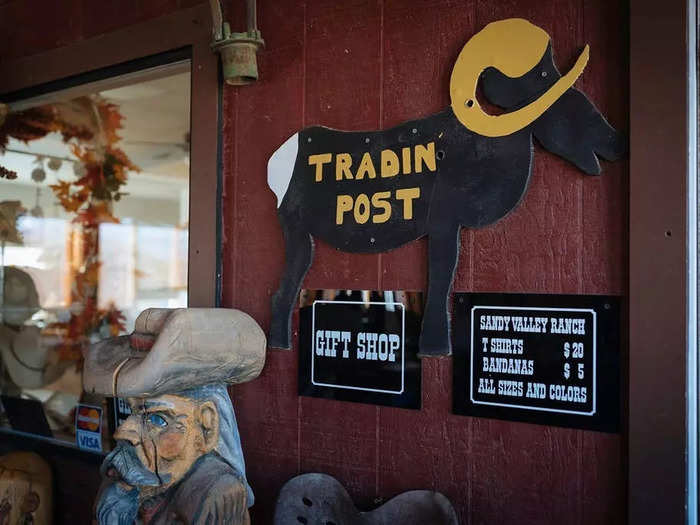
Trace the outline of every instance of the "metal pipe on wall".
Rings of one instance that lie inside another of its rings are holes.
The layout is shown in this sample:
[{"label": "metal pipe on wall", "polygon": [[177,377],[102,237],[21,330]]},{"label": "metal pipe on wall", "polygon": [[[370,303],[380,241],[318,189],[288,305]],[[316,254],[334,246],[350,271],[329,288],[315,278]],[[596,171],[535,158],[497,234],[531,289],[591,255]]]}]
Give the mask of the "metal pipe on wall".
[{"label": "metal pipe on wall", "polygon": [[258,31],[257,25],[257,21],[256,0],[246,0],[247,14],[247,29],[249,33],[253,33]]},{"label": "metal pipe on wall", "polygon": [[238,86],[254,83],[258,78],[258,73],[256,55],[260,48],[265,44],[257,27],[256,12],[256,0],[246,0],[247,14],[246,13],[247,31],[243,33],[232,33],[228,22],[224,21],[220,0],[210,0],[210,6],[212,15],[213,27],[212,31],[213,39],[211,46],[214,51],[220,53],[222,66],[223,78],[227,84]]}]

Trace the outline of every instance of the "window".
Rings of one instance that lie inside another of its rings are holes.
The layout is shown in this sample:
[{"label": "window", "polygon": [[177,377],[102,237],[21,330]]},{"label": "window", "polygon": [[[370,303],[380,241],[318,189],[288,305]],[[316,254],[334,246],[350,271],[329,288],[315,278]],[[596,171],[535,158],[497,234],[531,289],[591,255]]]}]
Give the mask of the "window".
[{"label": "window", "polygon": [[102,400],[85,398],[80,375],[82,358],[90,343],[108,337],[131,332],[137,314],[149,307],[185,307],[188,303],[188,272],[190,161],[190,61],[184,61],[14,102],[0,130],[0,391],[3,401],[2,426],[75,442],[75,406],[80,402],[100,405]]}]

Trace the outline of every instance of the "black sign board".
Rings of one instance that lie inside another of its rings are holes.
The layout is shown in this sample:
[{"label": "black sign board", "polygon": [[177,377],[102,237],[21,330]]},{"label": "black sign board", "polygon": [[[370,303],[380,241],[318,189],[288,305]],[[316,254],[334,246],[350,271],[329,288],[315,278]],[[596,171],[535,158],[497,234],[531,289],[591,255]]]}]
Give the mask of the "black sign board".
[{"label": "black sign board", "polygon": [[131,414],[131,410],[130,406],[125,398],[107,397],[110,416],[108,419],[110,432],[113,434],[116,430]]},{"label": "black sign board", "polygon": [[347,401],[419,409],[421,405],[421,365],[417,356],[422,306],[422,294],[416,292],[306,291],[302,292],[302,306],[300,310],[299,361],[299,395]]},{"label": "black sign board", "polygon": [[603,296],[457,293],[455,297],[454,411],[459,414],[612,432],[618,431],[620,410],[619,349],[619,301],[617,297]]},{"label": "black sign board", "polygon": [[1,395],[2,406],[13,430],[48,437],[53,437],[49,424],[46,418],[43,406],[40,401],[32,399],[25,399],[17,397]]}]

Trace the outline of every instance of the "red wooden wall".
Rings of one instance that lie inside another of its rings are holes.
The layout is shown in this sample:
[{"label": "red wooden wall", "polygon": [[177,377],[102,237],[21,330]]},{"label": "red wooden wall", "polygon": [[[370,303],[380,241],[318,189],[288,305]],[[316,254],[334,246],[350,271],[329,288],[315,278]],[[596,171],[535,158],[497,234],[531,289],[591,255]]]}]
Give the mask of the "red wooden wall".
[{"label": "red wooden wall", "polygon": [[[527,18],[551,33],[559,69],[568,70],[584,43],[591,44],[591,60],[578,84],[617,128],[628,128],[628,11],[626,3],[607,0],[328,0],[260,0],[257,19],[268,46],[259,58],[261,82],[248,88],[225,88],[223,115],[223,306],[243,308],[267,328],[270,316],[270,298],[280,279],[284,255],[274,196],[266,184],[266,159],[285,138],[306,125],[320,124],[347,129],[376,129],[435,112],[449,105],[448,82],[452,64],[466,39],[490,21],[514,16]],[[257,494],[253,523],[270,523],[277,492],[286,480],[301,472],[322,471],[338,477],[360,506],[367,507],[408,489],[425,488],[442,491],[454,503],[462,523],[540,523],[591,524],[624,522],[626,502],[624,436],[451,415],[452,363],[450,358],[423,360],[423,409],[415,411],[297,397],[297,351],[270,350],[262,377],[233,391],[251,484]],[[605,164],[602,178],[587,177],[563,161],[537,147],[531,187],[519,209],[497,224],[479,231],[463,231],[461,255],[454,288],[459,291],[484,291],[627,294],[627,162]],[[141,21],[197,2],[185,0],[62,0],[0,0],[0,58],[28,55]],[[318,242],[314,262],[303,287],[309,288],[426,289],[426,242],[419,241],[384,255],[349,255]],[[240,13],[239,0],[229,0],[229,11]]]},{"label": "red wooden wall", "polygon": [[[262,2],[258,18],[268,46],[260,58],[261,82],[252,88],[225,91],[225,148],[223,305],[242,307],[267,327],[270,315],[269,297],[278,284],[283,262],[282,235],[275,218],[275,198],[265,185],[267,158],[294,131],[313,123],[354,130],[389,127],[404,120],[437,112],[449,104],[448,85],[452,64],[467,38],[490,21],[519,15],[546,29],[552,36],[557,62],[566,71],[587,41],[592,49],[590,64],[579,83],[615,126],[627,127],[627,9],[611,1],[501,0],[459,1],[319,0],[311,2]],[[358,503],[367,506],[409,489],[426,488],[442,491],[454,503],[463,523],[619,523],[624,521],[625,499],[623,441],[620,436],[451,415],[452,359],[423,360],[423,410],[415,411],[297,397],[297,353],[272,350],[261,378],[234,391],[251,481],[261,504],[254,516],[266,523],[281,482],[301,472],[322,471],[340,478]],[[521,207],[499,224],[480,231],[463,231],[461,255],[455,286],[458,291],[490,291],[625,294],[627,163],[607,164],[602,178],[586,177],[565,162],[538,148],[531,187]],[[318,242],[313,266],[304,284],[306,288],[426,289],[426,242],[420,241],[383,255],[349,255]]]}]

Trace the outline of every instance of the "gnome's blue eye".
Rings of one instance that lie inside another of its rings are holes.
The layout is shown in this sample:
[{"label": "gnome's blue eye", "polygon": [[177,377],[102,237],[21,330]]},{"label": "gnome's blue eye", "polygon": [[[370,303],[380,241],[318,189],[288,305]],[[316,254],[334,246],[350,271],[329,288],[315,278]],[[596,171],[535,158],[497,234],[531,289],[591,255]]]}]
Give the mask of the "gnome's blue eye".
[{"label": "gnome's blue eye", "polygon": [[166,427],[168,423],[167,422],[163,417],[157,414],[150,414],[148,417],[148,421],[155,426],[162,427]]}]

